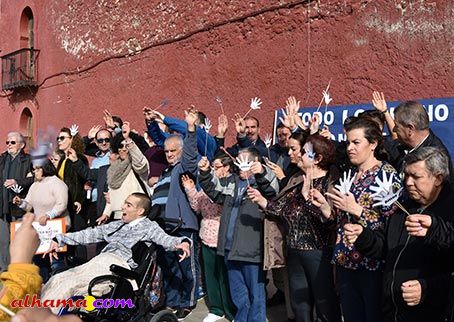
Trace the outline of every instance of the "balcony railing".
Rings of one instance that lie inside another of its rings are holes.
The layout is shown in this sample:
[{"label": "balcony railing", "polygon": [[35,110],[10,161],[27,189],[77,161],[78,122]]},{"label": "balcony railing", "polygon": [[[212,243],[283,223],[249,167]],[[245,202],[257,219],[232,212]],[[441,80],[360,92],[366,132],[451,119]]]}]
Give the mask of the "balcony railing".
[{"label": "balcony railing", "polygon": [[28,48],[24,48],[8,54],[1,57],[2,63],[2,90],[11,90],[22,87],[30,87],[37,86],[37,58],[39,50]]}]

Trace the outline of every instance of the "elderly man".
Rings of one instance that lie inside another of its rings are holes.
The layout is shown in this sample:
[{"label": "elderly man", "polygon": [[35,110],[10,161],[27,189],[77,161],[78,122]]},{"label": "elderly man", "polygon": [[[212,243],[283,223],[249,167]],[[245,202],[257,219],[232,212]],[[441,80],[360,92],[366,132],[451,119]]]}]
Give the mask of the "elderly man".
[{"label": "elderly man", "polygon": [[185,318],[196,304],[197,299],[196,292],[198,286],[199,266],[197,256],[198,243],[197,238],[199,228],[198,219],[189,204],[184,191],[180,184],[181,174],[189,173],[196,177],[197,173],[197,154],[193,151],[197,151],[196,130],[196,123],[198,119],[198,112],[191,108],[186,111],[187,132],[184,141],[181,135],[171,135],[165,140],[164,150],[169,167],[164,171],[155,187],[152,199],[152,213],[164,218],[181,219],[183,223],[180,229],[176,232],[177,236],[193,239],[190,258],[178,264],[173,254],[165,253],[163,262],[164,284],[166,295],[166,305],[176,310],[177,318]]},{"label": "elderly man", "polygon": [[[180,248],[184,253],[180,255],[181,261],[189,255],[189,246],[191,241],[186,238],[170,236],[163,231],[156,222],[152,221],[147,218],[150,208],[150,199],[144,193],[134,193],[127,197],[122,208],[122,218],[118,221],[72,233],[60,234],[55,237],[47,253],[53,253],[60,247],[67,245],[83,245],[105,241],[107,245],[101,252],[87,263],[53,276],[42,288],[42,299],[64,299],[76,295],[86,294],[89,282],[94,278],[103,275],[110,274],[110,265],[114,264],[128,268],[135,268],[139,264],[134,261],[132,251],[133,246],[142,241],[148,244],[153,243],[163,246],[166,250],[175,251]],[[109,290],[109,286],[105,285],[99,292],[103,293]]]},{"label": "elderly man", "polygon": [[413,101],[406,101],[397,106],[394,111],[395,125],[393,130],[397,135],[398,139],[393,146],[387,146],[387,151],[390,155],[390,162],[398,171],[403,170],[403,160],[406,154],[413,152],[423,147],[431,146],[432,147],[437,147],[446,152],[449,158],[450,180],[453,183],[452,163],[448,151],[442,141],[429,129],[429,117],[423,106],[419,102]]},{"label": "elderly man", "polygon": [[27,174],[31,174],[32,166],[30,155],[24,153],[25,141],[23,136],[17,132],[10,132],[7,136],[6,143],[7,147],[7,151],[0,155],[0,177],[3,185],[0,191],[0,205],[1,209],[0,220],[0,272],[6,270],[9,260],[9,223],[14,220],[14,216],[20,216],[24,213],[11,203],[13,197],[13,193],[11,189],[15,184],[20,185],[23,189],[22,193],[24,197],[28,189],[33,182],[31,175],[27,178]]},{"label": "elderly man", "polygon": [[[390,217],[384,230],[373,231],[356,224],[346,224],[344,228],[347,241],[352,244],[364,255],[379,260],[383,258],[386,262],[384,275],[383,298],[384,302],[383,309],[385,321],[394,322],[442,321],[447,302],[450,272],[453,268],[454,261],[447,251],[424,243],[420,238],[412,237],[405,228],[406,213],[401,211]],[[439,217],[449,221],[454,220],[454,207],[452,201],[454,197],[451,186],[448,182],[449,174],[449,158],[442,149],[431,147],[423,147],[406,156],[404,160],[405,164],[405,181],[407,193],[411,199],[404,205],[410,214],[423,214],[433,217]]]}]

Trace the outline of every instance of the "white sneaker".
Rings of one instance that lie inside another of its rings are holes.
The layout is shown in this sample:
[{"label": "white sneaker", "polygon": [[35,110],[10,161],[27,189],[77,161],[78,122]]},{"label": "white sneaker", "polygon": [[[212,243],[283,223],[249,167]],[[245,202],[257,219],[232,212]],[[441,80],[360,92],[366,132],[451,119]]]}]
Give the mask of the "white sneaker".
[{"label": "white sneaker", "polygon": [[214,322],[220,320],[224,318],[223,316],[219,316],[212,313],[208,313],[208,314],[203,320],[203,322]]}]

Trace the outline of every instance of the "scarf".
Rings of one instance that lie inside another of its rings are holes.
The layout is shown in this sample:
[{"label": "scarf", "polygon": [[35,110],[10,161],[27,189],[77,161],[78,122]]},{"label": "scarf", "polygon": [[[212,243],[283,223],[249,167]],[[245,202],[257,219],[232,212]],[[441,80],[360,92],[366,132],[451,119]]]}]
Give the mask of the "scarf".
[{"label": "scarf", "polygon": [[120,188],[125,179],[128,175],[132,169],[130,157],[129,157],[124,160],[119,159],[110,165],[107,171],[107,183],[109,188],[116,189]]}]

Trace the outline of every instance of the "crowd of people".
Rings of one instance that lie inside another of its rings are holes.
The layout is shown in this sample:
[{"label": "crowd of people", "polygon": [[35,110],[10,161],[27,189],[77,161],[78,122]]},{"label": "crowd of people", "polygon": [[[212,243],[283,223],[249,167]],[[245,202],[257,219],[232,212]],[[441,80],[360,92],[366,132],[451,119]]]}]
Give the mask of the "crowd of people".
[{"label": "crowd of people", "polygon": [[[453,171],[449,152],[430,127],[428,115],[423,106],[415,101],[402,102],[390,115],[383,93],[373,92],[372,101],[374,108],[344,121],[345,142],[333,141],[328,127],[321,128],[317,114],[306,126],[298,113],[301,104],[293,97],[287,98],[285,112],[276,128],[276,144],[260,137],[260,120],[252,114],[232,116],[233,130],[226,115],[219,115],[216,133],[210,133],[211,124],[200,110],[190,105],[182,119],[163,114],[161,110],[144,107],[143,114],[147,129],[143,136],[131,128],[129,122],[104,110],[104,126],[96,125],[82,138],[76,126],[62,127],[51,152],[26,154],[24,137],[16,131],[7,135],[7,151],[0,155],[0,177],[3,183],[0,200],[0,271],[6,294],[0,300],[7,307],[13,298],[40,292],[42,299],[56,300],[86,293],[91,279],[108,273],[111,264],[134,269],[138,264],[131,251],[138,242],[160,244],[158,262],[163,274],[165,307],[183,321],[192,311],[205,290],[209,312],[202,322],[213,322],[223,318],[238,322],[265,322],[267,302],[266,283],[273,283],[286,300],[287,321],[368,322],[453,321],[454,300],[451,258],[454,241]],[[18,250],[18,240],[34,239],[31,221],[44,225],[57,218],[64,218],[68,233],[55,235],[45,256],[33,255],[36,248],[31,240],[26,250]],[[13,317],[19,321],[33,321],[40,313],[31,314],[26,310]],[[10,222],[23,222],[14,240],[10,241]],[[236,138],[236,144],[225,146],[227,132]],[[95,243],[96,256],[90,256],[86,245]],[[80,258],[86,262],[70,269]],[[97,292],[102,295],[109,287],[100,287]],[[390,135],[382,135],[386,126]],[[8,316],[0,312],[0,319]]]}]

